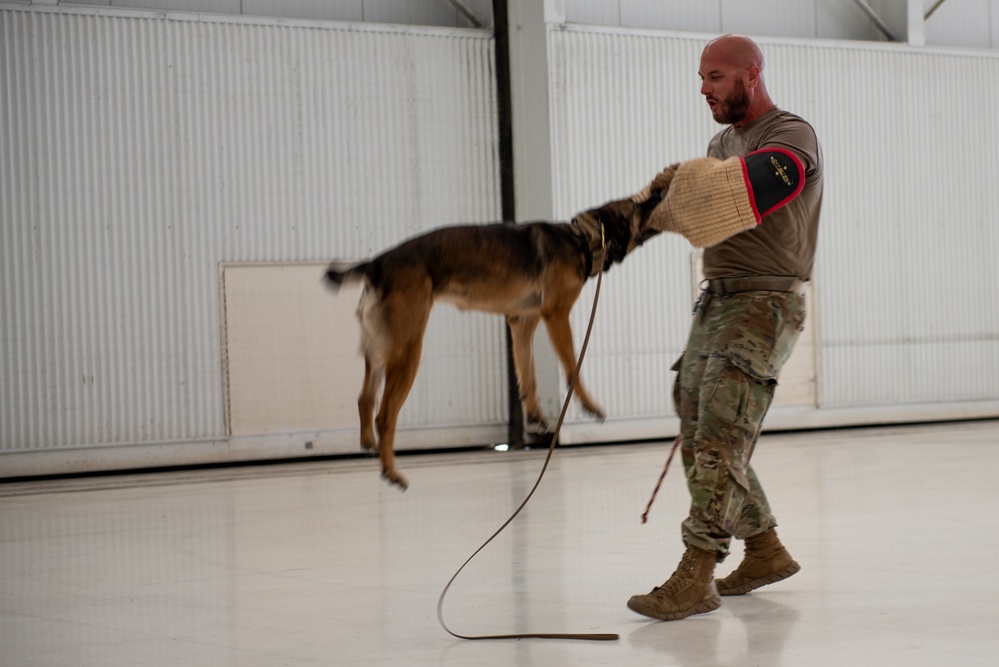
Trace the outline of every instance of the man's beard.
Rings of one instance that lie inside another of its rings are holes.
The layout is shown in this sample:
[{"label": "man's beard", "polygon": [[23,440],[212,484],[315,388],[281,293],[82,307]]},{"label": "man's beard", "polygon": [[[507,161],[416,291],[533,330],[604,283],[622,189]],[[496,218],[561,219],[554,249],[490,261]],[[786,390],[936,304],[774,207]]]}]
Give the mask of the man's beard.
[{"label": "man's beard", "polygon": [[731,94],[717,106],[713,112],[713,117],[715,121],[721,124],[733,124],[738,122],[744,118],[749,108],[750,101],[744,85],[741,79],[736,81],[734,88]]}]

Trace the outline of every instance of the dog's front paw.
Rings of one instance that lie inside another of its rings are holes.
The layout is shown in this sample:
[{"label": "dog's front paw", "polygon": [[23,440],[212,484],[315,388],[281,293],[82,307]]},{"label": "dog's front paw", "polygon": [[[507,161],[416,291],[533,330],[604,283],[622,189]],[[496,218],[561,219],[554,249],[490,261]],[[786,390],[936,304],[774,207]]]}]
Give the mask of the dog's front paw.
[{"label": "dog's front paw", "polygon": [[606,419],[606,414],[603,409],[598,406],[594,404],[589,405],[584,405],[583,407],[585,412],[590,416],[596,419],[601,422],[604,422]]}]

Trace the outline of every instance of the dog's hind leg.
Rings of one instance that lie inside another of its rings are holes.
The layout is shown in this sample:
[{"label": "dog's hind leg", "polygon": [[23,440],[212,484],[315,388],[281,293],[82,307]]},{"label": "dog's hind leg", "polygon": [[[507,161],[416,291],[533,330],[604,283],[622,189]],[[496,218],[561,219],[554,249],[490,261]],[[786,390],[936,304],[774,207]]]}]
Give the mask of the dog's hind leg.
[{"label": "dog's hind leg", "polygon": [[360,444],[365,449],[372,450],[377,447],[377,443],[374,426],[374,413],[378,395],[378,391],[384,379],[383,367],[380,361],[373,359],[371,354],[365,351],[365,364],[364,379],[360,396],[358,398],[358,408],[360,420]]},{"label": "dog's hind leg", "polygon": [[383,306],[386,330],[392,332],[392,349],[386,349],[385,382],[378,414],[376,418],[382,474],[390,483],[396,484],[404,490],[408,487],[408,481],[395,467],[394,442],[398,416],[412,386],[419,368],[423,339],[433,301],[432,287],[428,277],[425,282],[415,281],[408,284],[404,292],[392,295]]},{"label": "dog's hind leg", "polygon": [[386,382],[381,404],[376,420],[379,440],[379,453],[383,476],[391,483],[399,486],[405,491],[408,487],[408,481],[395,467],[394,442],[399,413],[413,383],[419,363],[418,355],[413,361],[390,365],[386,370]]},{"label": "dog's hind leg", "polygon": [[378,398],[378,394],[384,379],[384,364],[380,348],[383,341],[382,332],[384,328],[378,293],[366,286],[356,312],[361,327],[361,341],[360,350],[364,358],[364,377],[360,394],[357,402],[360,421],[360,444],[364,449],[371,450],[378,448],[374,426],[374,413]]},{"label": "dog's hind leg", "polygon": [[539,435],[550,433],[550,427],[537,399],[536,372],[533,357],[533,338],[540,320],[537,314],[507,316],[507,321],[511,334],[514,362],[522,406],[528,432]]},{"label": "dog's hind leg", "polygon": [[[574,348],[572,333],[568,317],[568,311],[547,315],[543,318],[554,349],[561,362],[568,381],[571,383],[576,370],[577,360]],[[605,417],[605,413],[590,396],[580,378],[576,378],[575,388],[574,392],[585,410],[590,414],[602,421]]]}]

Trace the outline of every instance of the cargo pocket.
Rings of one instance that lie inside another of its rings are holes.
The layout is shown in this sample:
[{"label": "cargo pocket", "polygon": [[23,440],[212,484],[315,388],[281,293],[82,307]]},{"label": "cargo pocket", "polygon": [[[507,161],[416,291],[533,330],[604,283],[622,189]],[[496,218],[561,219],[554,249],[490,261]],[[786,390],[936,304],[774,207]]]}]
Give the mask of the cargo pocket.
[{"label": "cargo pocket", "polygon": [[729,440],[739,437],[754,437],[768,409],[777,385],[776,377],[761,360],[743,354],[735,357],[727,355],[720,380],[712,391],[708,411],[724,424],[729,424],[727,431],[734,427],[742,431],[742,434],[729,433]]},{"label": "cargo pocket", "polygon": [[803,297],[792,294],[781,294],[757,302],[745,317],[746,326],[730,340],[722,351],[734,365],[742,370],[751,378],[763,384],[776,384],[779,372],[788,359],[803,328],[805,314]]}]

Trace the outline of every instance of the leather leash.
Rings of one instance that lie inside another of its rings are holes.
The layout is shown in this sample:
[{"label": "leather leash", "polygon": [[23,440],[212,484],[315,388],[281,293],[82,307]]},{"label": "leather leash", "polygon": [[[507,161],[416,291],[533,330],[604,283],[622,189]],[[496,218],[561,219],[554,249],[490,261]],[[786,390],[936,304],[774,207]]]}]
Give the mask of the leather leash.
[{"label": "leather leash", "polygon": [[[451,630],[443,619],[443,604],[445,596],[453,582],[470,561],[502,532],[524,508],[539,486],[551,459],[580,371],[592,328],[599,296],[603,270],[597,274],[597,281],[590,318],[578,358],[575,370],[542,468],[534,485],[520,505],[513,513],[456,571],[442,591],[437,606],[438,619],[444,630],[456,638],[468,640],[491,640],[534,638],[539,639],[558,639],[604,641],[618,640],[620,635],[611,633],[533,633],[486,635],[462,635]],[[605,247],[604,228],[601,224],[601,248]]]},{"label": "leather leash", "polygon": [[647,522],[649,512],[668,471],[674,455],[681,442],[681,436],[678,435],[675,439],[667,459],[663,470],[655,487],[645,510],[641,517],[641,523],[644,524]]}]

